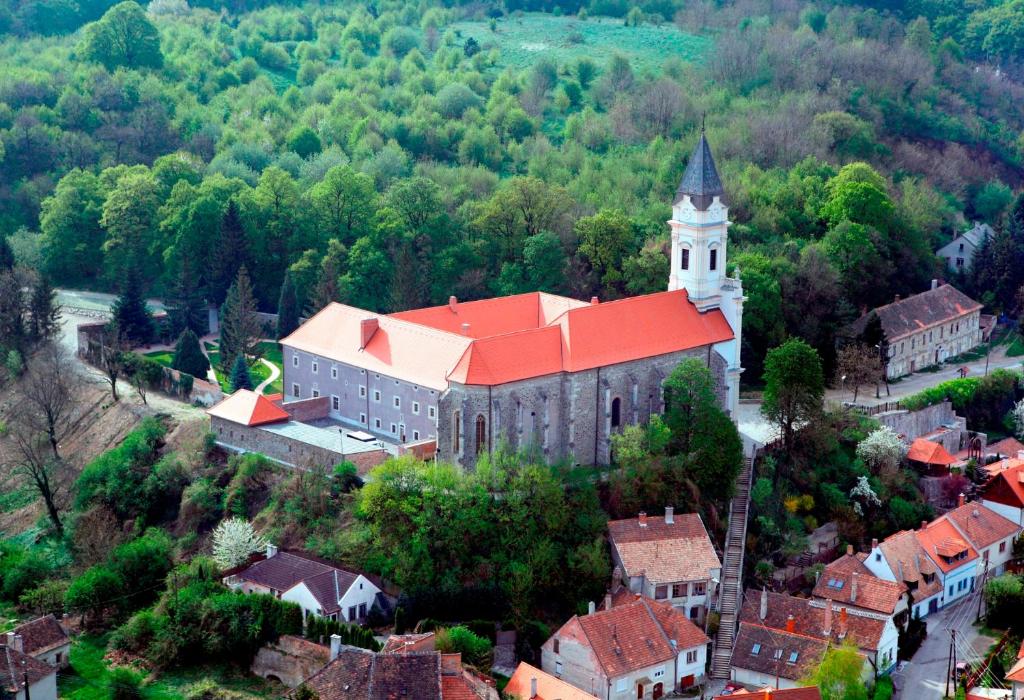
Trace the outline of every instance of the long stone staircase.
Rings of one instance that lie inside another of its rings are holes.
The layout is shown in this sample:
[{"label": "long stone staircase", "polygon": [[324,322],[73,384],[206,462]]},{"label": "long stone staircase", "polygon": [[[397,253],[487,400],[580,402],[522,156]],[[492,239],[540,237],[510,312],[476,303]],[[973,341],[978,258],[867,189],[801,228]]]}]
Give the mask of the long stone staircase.
[{"label": "long stone staircase", "polygon": [[730,503],[728,529],[723,557],[723,572],[719,593],[720,622],[711,662],[711,678],[723,680],[730,678],[732,653],[738,626],[738,618],[743,592],[742,580],[749,499],[753,474],[753,455],[745,458],[743,466],[737,477],[734,497]]}]

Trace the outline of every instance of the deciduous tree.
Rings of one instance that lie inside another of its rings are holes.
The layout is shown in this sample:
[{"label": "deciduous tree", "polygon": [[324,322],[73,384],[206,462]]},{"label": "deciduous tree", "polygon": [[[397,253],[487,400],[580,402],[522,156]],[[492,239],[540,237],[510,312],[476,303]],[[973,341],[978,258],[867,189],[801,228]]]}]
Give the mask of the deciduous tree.
[{"label": "deciduous tree", "polygon": [[811,420],[820,413],[824,394],[824,381],[820,358],[815,350],[802,340],[793,338],[768,352],[765,362],[765,388],[762,409],[764,416],[779,426],[785,450],[792,447],[795,428]]},{"label": "deciduous tree", "polygon": [[88,59],[103,64],[110,72],[119,67],[132,69],[147,68],[160,68],[163,64],[163,55],[160,48],[160,37],[157,29],[147,17],[144,8],[135,2],[130,0],[113,6],[97,21],[86,27],[82,48],[83,55]]}]

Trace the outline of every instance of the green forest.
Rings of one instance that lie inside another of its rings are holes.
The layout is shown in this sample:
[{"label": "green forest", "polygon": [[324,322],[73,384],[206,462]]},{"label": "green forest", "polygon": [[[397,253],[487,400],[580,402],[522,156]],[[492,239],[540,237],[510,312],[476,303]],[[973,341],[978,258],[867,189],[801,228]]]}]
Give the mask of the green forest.
[{"label": "green forest", "polygon": [[803,337],[833,366],[833,333],[866,306],[925,289],[942,272],[932,251],[974,220],[990,221],[1001,233],[976,278],[958,281],[997,311],[1017,310],[1024,208],[1013,204],[1024,155],[1024,97],[1019,60],[1024,34],[1024,1],[846,3],[694,2],[606,0],[457,5],[394,2],[314,4],[156,0],[148,4],[49,0],[2,0],[0,12],[0,230],[18,263],[44,272],[54,285],[117,292],[135,272],[149,295],[221,303],[242,265],[251,271],[259,307],[275,312],[286,273],[303,308],[316,309],[332,299],[379,311],[534,290],[611,298],[663,289],[667,275],[667,226],[672,195],[705,118],[734,221],[730,265],[740,268],[749,302],[744,338],[745,379],[758,383],[764,353],[790,335]]}]

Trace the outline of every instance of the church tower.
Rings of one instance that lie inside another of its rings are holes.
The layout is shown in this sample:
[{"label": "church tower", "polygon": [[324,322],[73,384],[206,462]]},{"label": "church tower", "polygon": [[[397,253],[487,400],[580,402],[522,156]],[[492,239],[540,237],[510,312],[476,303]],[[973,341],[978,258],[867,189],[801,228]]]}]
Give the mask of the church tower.
[{"label": "church tower", "polygon": [[671,231],[671,259],[668,291],[686,289],[689,299],[702,313],[719,308],[733,330],[734,339],[714,346],[727,362],[728,409],[735,420],[739,397],[740,355],[743,303],[744,299],[738,267],[731,278],[726,276],[728,233],[728,211],[724,201],[724,190],[702,126],[699,140],[689,162],[673,202],[672,219],[668,221]]}]

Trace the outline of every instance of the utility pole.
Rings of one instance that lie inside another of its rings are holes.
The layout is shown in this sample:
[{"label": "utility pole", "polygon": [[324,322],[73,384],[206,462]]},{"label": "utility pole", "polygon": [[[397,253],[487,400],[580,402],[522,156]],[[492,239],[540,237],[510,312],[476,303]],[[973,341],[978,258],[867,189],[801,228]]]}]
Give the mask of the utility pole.
[{"label": "utility pole", "polygon": [[24,670],[23,675],[25,695],[25,700],[30,700],[30,693],[29,676],[27,670]]},{"label": "utility pole", "polygon": [[[953,641],[951,641],[950,646],[947,665],[946,684],[944,697],[950,697],[949,688],[950,677],[951,677],[953,666],[953,656],[954,652],[953,645]],[[955,639],[955,631],[953,631],[953,639]]]},{"label": "utility pole", "polygon": [[976,622],[980,622],[982,617],[982,606],[984,599],[984,590],[987,579],[989,561],[986,558],[981,583],[978,592],[979,598],[977,618]]}]

